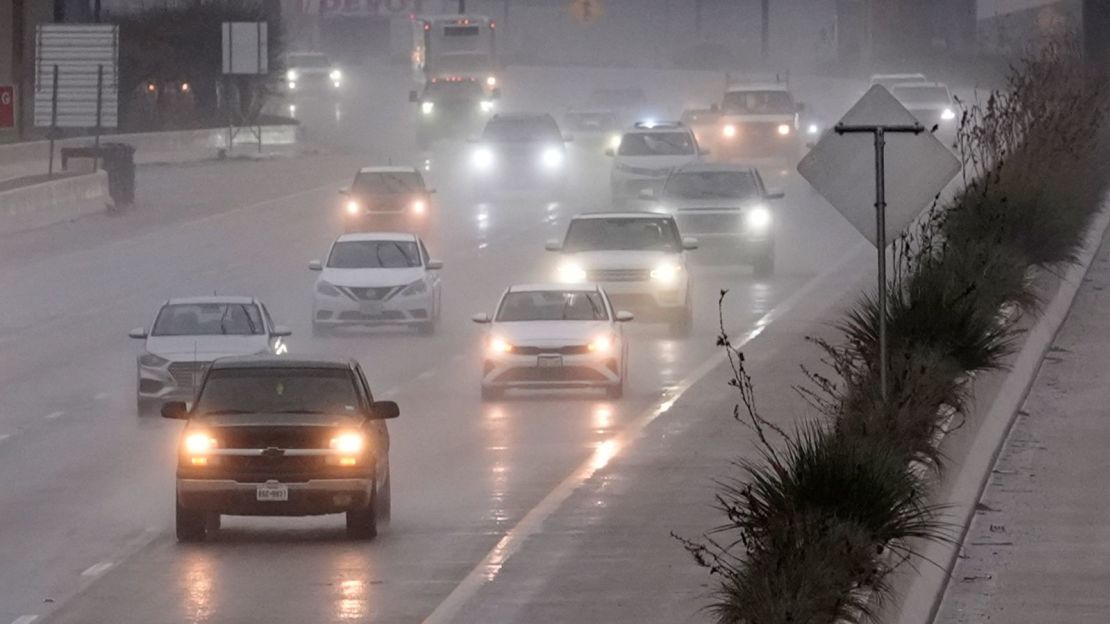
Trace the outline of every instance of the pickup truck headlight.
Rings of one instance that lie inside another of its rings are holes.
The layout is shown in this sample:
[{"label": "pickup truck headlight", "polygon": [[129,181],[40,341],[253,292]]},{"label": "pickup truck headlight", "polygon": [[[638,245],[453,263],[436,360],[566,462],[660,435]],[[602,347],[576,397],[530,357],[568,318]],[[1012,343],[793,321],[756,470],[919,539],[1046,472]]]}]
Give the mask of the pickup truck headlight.
[{"label": "pickup truck headlight", "polygon": [[666,262],[657,266],[651,271],[650,276],[653,281],[666,285],[674,284],[677,280],[682,270],[681,266],[674,263]]},{"label": "pickup truck headlight", "polygon": [[152,353],[143,353],[138,360],[142,366],[151,367],[162,367],[170,361]]}]

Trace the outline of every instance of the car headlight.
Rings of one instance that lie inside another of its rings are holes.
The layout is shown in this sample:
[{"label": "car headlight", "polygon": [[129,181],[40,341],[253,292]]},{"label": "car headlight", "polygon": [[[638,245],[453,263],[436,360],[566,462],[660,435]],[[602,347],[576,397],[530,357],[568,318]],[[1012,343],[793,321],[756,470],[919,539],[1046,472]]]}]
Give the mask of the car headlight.
[{"label": "car headlight", "polygon": [[411,206],[411,210],[414,214],[421,215],[425,214],[427,211],[427,205],[425,201],[421,199],[417,199],[412,202]]},{"label": "car headlight", "polygon": [[185,453],[192,456],[204,455],[218,447],[218,442],[208,431],[198,431],[187,434],[183,442],[183,449]]},{"label": "car headlight", "polygon": [[356,455],[362,452],[366,445],[365,438],[361,433],[353,431],[342,432],[329,440],[329,448],[343,454]]},{"label": "car headlight", "polygon": [[494,102],[491,100],[482,100],[479,104],[479,108],[481,112],[486,113],[491,112],[494,108]]},{"label": "car headlight", "polygon": [[297,85],[296,81],[289,81],[288,84],[288,88],[291,90],[295,90],[297,86]]},{"label": "car headlight", "polygon": [[513,350],[513,346],[505,339],[499,336],[490,336],[487,346],[490,353],[495,355],[498,354],[511,353]]},{"label": "car headlight", "polygon": [[543,167],[550,170],[559,168],[563,163],[564,159],[564,155],[562,151],[555,147],[547,147],[541,152],[540,161]]},{"label": "car headlight", "polygon": [[472,162],[478,169],[487,170],[492,167],[494,160],[494,155],[492,150],[487,147],[479,147],[472,153]]},{"label": "car headlight", "polygon": [[656,266],[650,273],[651,280],[664,284],[672,284],[677,281],[679,275],[682,269],[680,265],[668,262]]},{"label": "car headlight", "polygon": [[609,137],[608,144],[608,148],[616,152],[620,147],[622,140],[622,136],[618,134],[614,134]]},{"label": "car headlight", "polygon": [[734,138],[737,133],[737,129],[735,125],[731,124],[726,124],[722,129],[722,135],[726,138]]},{"label": "car headlight", "polygon": [[293,82],[297,80],[299,76],[296,70],[291,69],[286,72],[286,77],[289,82]]},{"label": "car headlight", "polygon": [[421,102],[421,112],[425,115],[429,115],[433,113],[435,108],[435,103],[430,101]]},{"label": "car headlight", "polygon": [[817,135],[819,132],[819,126],[815,123],[810,123],[807,127],[807,133],[810,135]]},{"label": "car headlight", "polygon": [[337,69],[333,69],[329,74],[329,78],[333,81],[340,81],[342,78],[342,72]]},{"label": "car headlight", "polygon": [[777,126],[777,130],[778,134],[782,136],[786,136],[790,134],[791,130],[790,125],[786,124],[781,124]]},{"label": "car headlight", "polygon": [[588,350],[592,353],[600,355],[608,355],[613,349],[615,342],[614,338],[609,335],[603,335],[597,337],[588,344]]},{"label": "car headlight", "polygon": [[954,111],[950,108],[945,108],[941,114],[941,119],[947,121],[953,120],[956,116]]},{"label": "car headlight", "polygon": [[427,285],[423,279],[412,282],[401,291],[401,296],[411,296],[426,293],[428,289]]},{"label": "car headlight", "polygon": [[330,297],[339,297],[342,293],[332,284],[322,279],[317,281],[316,292],[322,295]]},{"label": "car headlight", "polygon": [[345,205],[345,209],[348,215],[355,216],[359,214],[361,207],[358,201],[352,199],[348,201]]},{"label": "car headlight", "polygon": [[492,87],[496,86],[497,82],[497,78],[496,77],[491,75],[487,77],[486,82],[487,86]]},{"label": "car headlight", "polygon": [[170,361],[152,353],[144,353],[137,359],[142,366],[153,367],[162,367]]},{"label": "car headlight", "polygon": [[587,281],[587,273],[585,269],[576,263],[570,262],[566,262],[558,266],[557,273],[557,278],[560,283],[581,283]]},{"label": "car headlight", "polygon": [[745,222],[749,230],[760,232],[764,231],[771,225],[772,217],[770,210],[763,206],[756,206],[749,209],[745,216]]}]

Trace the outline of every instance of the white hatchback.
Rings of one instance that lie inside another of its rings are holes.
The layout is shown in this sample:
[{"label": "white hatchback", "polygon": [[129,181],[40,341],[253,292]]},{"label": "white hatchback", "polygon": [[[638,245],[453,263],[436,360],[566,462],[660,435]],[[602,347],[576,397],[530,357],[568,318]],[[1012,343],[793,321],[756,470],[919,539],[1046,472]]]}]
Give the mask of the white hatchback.
[{"label": "white hatchback", "polygon": [[669,174],[674,170],[684,165],[701,160],[706,152],[699,148],[694,132],[681,122],[655,123],[640,122],[625,132],[616,145],[609,148],[605,153],[613,158],[611,173],[611,189],[613,205],[619,206],[636,199],[646,190],[658,192]]},{"label": "white hatchback", "polygon": [[423,334],[433,334],[440,315],[441,287],[439,271],[444,264],[431,258],[423,241],[417,235],[406,233],[359,233],[342,235],[333,244],[326,261],[309,262],[309,269],[321,273],[314,286],[313,335],[319,336],[336,327],[347,326],[400,325],[414,326]]},{"label": "white hatchback", "polygon": [[489,325],[482,370],[481,393],[483,400],[496,400],[509,388],[603,388],[611,399],[623,396],[627,365],[627,347],[620,324],[632,320],[632,313],[615,311],[604,291],[596,285],[535,284],[513,286],[504,293],[493,316],[483,313],[472,317],[476,323]]}]

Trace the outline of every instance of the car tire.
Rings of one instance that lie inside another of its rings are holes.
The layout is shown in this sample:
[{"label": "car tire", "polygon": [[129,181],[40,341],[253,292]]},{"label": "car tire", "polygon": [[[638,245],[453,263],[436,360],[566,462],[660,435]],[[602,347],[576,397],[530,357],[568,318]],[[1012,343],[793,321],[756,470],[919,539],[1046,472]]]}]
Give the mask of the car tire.
[{"label": "car tire", "polygon": [[377,519],[376,502],[377,492],[375,491],[369,504],[361,509],[350,510],[346,512],[346,528],[348,537],[352,539],[365,540],[371,540],[377,536]]},{"label": "car tire", "polygon": [[381,489],[377,494],[375,508],[377,514],[377,518],[380,523],[388,524],[391,520],[391,478],[387,472],[385,481]]},{"label": "car tire", "polygon": [[481,400],[484,402],[489,402],[501,400],[504,395],[504,390],[500,388],[486,386],[482,386],[481,391]]},{"label": "car tire", "polygon": [[204,540],[206,536],[208,519],[205,511],[184,509],[178,500],[175,504],[175,528],[176,536],[179,542],[199,542]]}]

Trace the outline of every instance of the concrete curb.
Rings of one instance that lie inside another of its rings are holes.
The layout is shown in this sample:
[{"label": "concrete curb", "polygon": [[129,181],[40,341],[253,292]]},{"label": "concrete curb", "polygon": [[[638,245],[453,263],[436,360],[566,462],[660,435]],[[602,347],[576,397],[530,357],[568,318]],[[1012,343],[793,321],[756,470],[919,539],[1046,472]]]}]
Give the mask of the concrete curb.
[{"label": "concrete curb", "polygon": [[66,177],[0,192],[0,234],[18,233],[78,218],[90,214],[104,212],[111,203],[108,191],[107,174],[103,171],[95,173]]},{"label": "concrete curb", "polygon": [[941,502],[952,505],[956,515],[954,524],[958,529],[958,538],[949,543],[929,542],[924,549],[924,560],[934,563],[921,566],[903,600],[898,619],[899,624],[933,624],[945,595],[951,575],[975,514],[975,509],[989,480],[991,470],[994,465],[1015,420],[1017,414],[1037,376],[1044,356],[1053,343],[1071,308],[1073,301],[1110,225],[1110,210],[1104,209],[1092,222],[1077,263],[1067,269],[1053,298],[1044,308],[1042,314],[1028,333],[1010,368],[990,409],[976,433],[947,500]]}]

